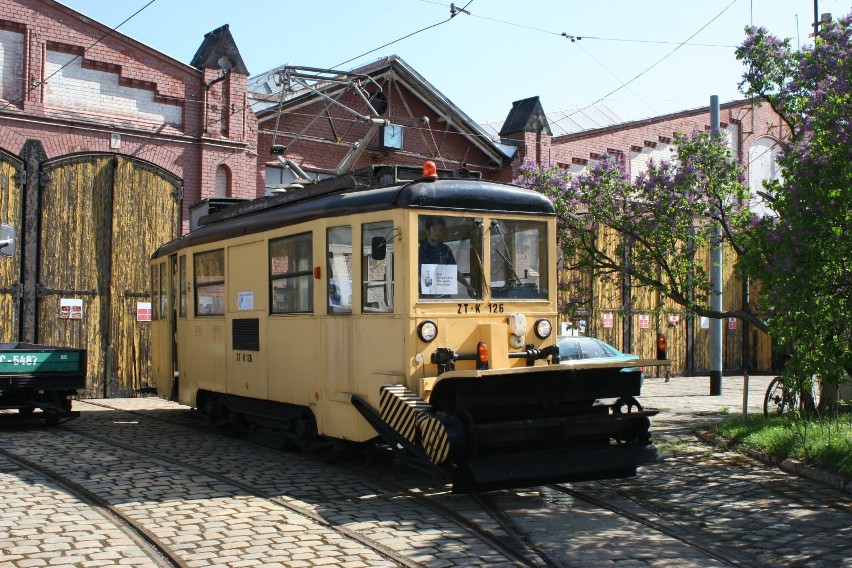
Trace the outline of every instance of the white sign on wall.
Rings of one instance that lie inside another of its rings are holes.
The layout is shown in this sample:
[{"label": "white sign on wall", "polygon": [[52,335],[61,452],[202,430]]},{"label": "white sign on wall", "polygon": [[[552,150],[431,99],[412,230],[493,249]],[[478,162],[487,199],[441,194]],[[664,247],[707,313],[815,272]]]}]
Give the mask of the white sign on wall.
[{"label": "white sign on wall", "polygon": [[83,299],[74,299],[62,298],[60,301],[60,319],[82,319],[83,307]]},{"label": "white sign on wall", "polygon": [[253,301],[253,292],[238,292],[238,310],[254,310]]}]

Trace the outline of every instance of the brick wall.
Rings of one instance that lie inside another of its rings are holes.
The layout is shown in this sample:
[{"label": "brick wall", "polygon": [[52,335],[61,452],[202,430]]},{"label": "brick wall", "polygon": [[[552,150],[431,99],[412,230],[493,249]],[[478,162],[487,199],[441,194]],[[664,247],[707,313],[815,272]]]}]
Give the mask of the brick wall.
[{"label": "brick wall", "polygon": [[214,70],[201,71],[95,22],[52,0],[0,0],[0,149],[17,156],[28,139],[39,139],[49,160],[78,152],[107,152],[129,155],[151,162],[183,180],[183,208],[184,230],[188,230],[188,207],[200,199],[214,195],[216,168],[223,165],[230,173],[230,196],[255,197],[262,188],[256,161],[257,126],[255,116],[246,105],[246,77],[233,74],[207,88],[208,83],[218,75]]},{"label": "brick wall", "polygon": [[[562,165],[574,172],[582,171],[607,154],[622,154],[633,178],[645,169],[649,158],[668,159],[672,156],[670,151],[676,133],[689,134],[696,130],[701,131],[710,129],[710,115],[708,107],[568,135],[540,141],[536,140],[534,133],[523,133],[514,137],[520,141],[519,158],[500,176],[507,180],[518,176],[523,158],[541,156],[541,161]],[[721,105],[721,126],[738,161],[745,169],[745,175],[749,175],[749,153],[752,145],[762,138],[777,140],[785,136],[785,127],[776,113],[767,105],[753,105],[748,101],[737,101]]]}]

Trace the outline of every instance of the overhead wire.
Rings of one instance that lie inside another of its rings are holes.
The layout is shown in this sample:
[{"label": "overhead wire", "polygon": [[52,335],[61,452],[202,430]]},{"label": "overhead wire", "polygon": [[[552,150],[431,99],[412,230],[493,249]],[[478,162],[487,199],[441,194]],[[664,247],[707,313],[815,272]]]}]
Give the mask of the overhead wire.
[{"label": "overhead wire", "polygon": [[369,54],[399,42],[422,32],[447,23],[460,13],[471,14],[465,9],[475,0],[470,0],[460,9],[455,8],[453,3],[449,6],[451,14],[447,19],[430,25],[413,32],[373,49],[335,65],[331,68],[336,68],[361,58]]},{"label": "overhead wire", "polygon": [[589,108],[601,102],[613,94],[623,89],[653,69],[672,55],[705,29],[720,17],[739,0],[733,0],[715,16],[690,36],[661,58],[635,76],[630,80],[597,99],[593,102],[564,117],[553,122],[557,123]]},{"label": "overhead wire", "polygon": [[[596,36],[580,34],[570,35],[563,32],[556,32],[517,23],[471,13],[471,17],[489,21],[551,35],[577,39],[635,43],[657,44],[664,45],[678,45],[683,44],[683,42],[626,38],[617,38]],[[733,45],[704,43],[686,43],[686,45],[700,47],[716,47],[733,48],[737,46]],[[432,0],[419,0],[422,2],[446,7],[445,3]]]}]

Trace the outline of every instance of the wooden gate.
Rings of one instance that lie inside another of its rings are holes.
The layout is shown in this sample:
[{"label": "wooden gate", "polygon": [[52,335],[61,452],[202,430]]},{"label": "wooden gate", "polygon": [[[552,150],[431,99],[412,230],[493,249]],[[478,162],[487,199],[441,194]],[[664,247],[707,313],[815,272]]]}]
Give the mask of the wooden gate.
[{"label": "wooden gate", "polygon": [[45,183],[41,187],[38,281],[37,334],[40,343],[87,348],[89,365],[86,396],[127,396],[150,385],[149,323],[136,320],[137,302],[150,302],[147,262],[156,247],[178,236],[180,217],[180,180],[164,170],[125,156],[98,154],[64,158],[43,165]]},{"label": "wooden gate", "polygon": [[22,161],[0,150],[0,222],[13,226],[18,234],[14,256],[10,258],[0,258],[0,342],[15,342],[19,340],[19,320],[21,291],[20,236],[22,213],[21,185],[23,169]]}]

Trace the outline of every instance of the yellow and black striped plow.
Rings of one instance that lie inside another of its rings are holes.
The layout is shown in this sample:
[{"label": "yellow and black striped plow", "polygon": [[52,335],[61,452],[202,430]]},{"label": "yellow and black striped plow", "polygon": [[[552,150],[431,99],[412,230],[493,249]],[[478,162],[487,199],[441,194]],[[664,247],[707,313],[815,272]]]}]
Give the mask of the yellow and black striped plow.
[{"label": "yellow and black striped plow", "polygon": [[418,424],[421,434],[421,439],[423,447],[433,464],[440,465],[448,460],[450,453],[450,445],[448,433],[445,425],[432,415],[424,415],[420,417]]},{"label": "yellow and black striped plow", "polygon": [[432,407],[413,392],[401,385],[385,385],[380,388],[379,413],[358,395],[352,395],[352,404],[379,434],[395,451],[402,461],[416,461],[415,466],[421,469],[425,467],[432,473],[440,471],[436,466],[446,463],[450,455],[450,447],[449,436],[445,426],[434,414]]},{"label": "yellow and black striped plow", "polygon": [[416,439],[417,425],[419,420],[431,411],[431,406],[413,392],[401,385],[385,385],[380,388],[380,415],[383,421],[410,442],[414,443]]}]

